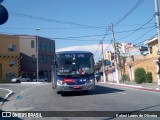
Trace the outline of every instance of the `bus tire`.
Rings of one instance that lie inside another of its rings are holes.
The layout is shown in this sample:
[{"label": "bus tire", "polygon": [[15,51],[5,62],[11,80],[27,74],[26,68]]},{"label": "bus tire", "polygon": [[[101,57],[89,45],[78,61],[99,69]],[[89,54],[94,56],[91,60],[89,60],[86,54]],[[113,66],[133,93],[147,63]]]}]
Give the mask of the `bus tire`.
[{"label": "bus tire", "polygon": [[61,94],[61,92],[59,91],[57,91],[57,94]]},{"label": "bus tire", "polygon": [[88,94],[88,90],[84,90],[83,92],[84,94]]},{"label": "bus tire", "polygon": [[55,86],[52,85],[52,89],[55,89]]}]

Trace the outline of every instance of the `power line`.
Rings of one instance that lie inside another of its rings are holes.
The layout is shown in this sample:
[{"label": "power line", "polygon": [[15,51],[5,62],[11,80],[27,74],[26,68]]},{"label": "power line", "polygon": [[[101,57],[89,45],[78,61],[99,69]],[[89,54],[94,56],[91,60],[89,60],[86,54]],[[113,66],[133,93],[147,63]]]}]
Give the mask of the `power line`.
[{"label": "power line", "polygon": [[[140,26],[144,24],[122,24],[124,25],[113,26],[116,27],[122,27],[135,26]],[[153,25],[154,24],[155,26],[155,23],[148,23]]]},{"label": "power line", "polygon": [[117,22],[116,22],[114,26],[117,26],[119,24],[127,17],[136,9],[145,1],[143,0],[139,0],[126,14]]},{"label": "power line", "polygon": [[[102,40],[104,40],[106,36],[111,34],[112,33],[109,33],[105,34],[99,34],[95,35],[97,34],[93,35],[79,36],[75,37],[77,36],[67,37],[62,37],[64,38],[57,37],[53,37],[51,38],[50,36],[50,39],[59,40],[63,40],[64,41],[68,40],[72,41],[100,41],[98,40],[88,40],[88,38],[97,37],[103,36]],[[7,36],[3,37],[0,37],[1,38],[5,38],[3,39],[8,38],[6,39],[11,38],[12,38],[12,37],[20,35],[21,36],[27,36],[25,35],[30,36],[30,35],[25,34],[27,35],[23,34],[17,34],[4,32],[0,32],[2,34],[8,34],[12,36],[5,37]],[[139,28],[137,29],[133,29],[125,31],[120,31],[114,33],[117,34],[125,33],[137,30],[141,30]],[[148,26],[150,27],[140,28],[143,29],[147,29],[155,27],[156,26]],[[84,40],[81,39],[83,38],[87,38],[87,40],[84,39]],[[29,38],[25,38],[23,39],[27,39]],[[106,41],[110,41],[112,40],[108,40]],[[33,36],[32,34],[31,36]]]},{"label": "power line", "polygon": [[155,29],[153,28],[149,30],[142,35],[136,39],[130,42],[132,43],[140,39],[146,35],[153,30]]},{"label": "power line", "polygon": [[153,26],[151,26],[139,29],[140,28],[134,29],[133,29],[125,31],[121,31],[115,32],[115,34],[124,33],[130,32],[138,30],[140,30],[144,29],[142,30],[155,27],[155,25]]},{"label": "power line", "polygon": [[140,27],[136,29],[136,30],[129,34],[123,37],[118,39],[119,40],[121,40],[130,36],[135,33],[139,30],[141,29],[150,22],[152,21],[155,16],[155,13],[152,18]]},{"label": "power line", "polygon": [[12,12],[8,12],[11,14],[19,17],[23,17],[33,19],[42,21],[55,23],[64,24],[72,25],[80,27],[88,28],[89,29],[94,29],[92,28],[97,29],[104,29],[104,27],[102,26],[94,26],[86,25],[78,23],[66,21],[59,20],[46,18],[42,17],[39,17],[31,15],[18,13]]},{"label": "power line", "polygon": [[99,41],[98,47],[95,53],[94,52],[94,57],[96,55],[100,47],[100,43]]}]

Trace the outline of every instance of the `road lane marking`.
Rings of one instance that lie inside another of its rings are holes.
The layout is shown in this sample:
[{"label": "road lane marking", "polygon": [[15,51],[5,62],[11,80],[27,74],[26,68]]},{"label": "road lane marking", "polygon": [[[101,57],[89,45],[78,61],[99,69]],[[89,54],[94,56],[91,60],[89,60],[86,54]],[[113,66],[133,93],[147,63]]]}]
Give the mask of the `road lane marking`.
[{"label": "road lane marking", "polygon": [[24,111],[33,110],[35,108],[33,107],[30,107],[26,108],[21,108],[17,110],[19,111]]},{"label": "road lane marking", "polygon": [[36,87],[38,86],[34,86],[30,88],[28,88],[20,92],[19,94],[22,94],[27,91]]},{"label": "road lane marking", "polygon": [[0,89],[4,90],[9,91],[9,93],[5,95],[5,99],[7,99],[12,93],[13,95],[13,91],[9,89],[4,88],[0,88]]},{"label": "road lane marking", "polygon": [[34,86],[26,89],[20,92],[19,94],[23,94],[25,92],[37,87],[41,86],[45,86],[47,84],[42,84],[38,86]]},{"label": "road lane marking", "polygon": [[128,94],[123,92],[118,92],[116,93],[123,94]]}]

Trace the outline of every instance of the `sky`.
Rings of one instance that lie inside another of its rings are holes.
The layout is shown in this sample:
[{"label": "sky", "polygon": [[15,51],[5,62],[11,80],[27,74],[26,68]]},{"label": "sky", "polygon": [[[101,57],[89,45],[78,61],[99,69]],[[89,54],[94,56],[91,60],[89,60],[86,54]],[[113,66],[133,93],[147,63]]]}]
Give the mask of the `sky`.
[{"label": "sky", "polygon": [[[143,45],[143,41],[147,40],[157,34],[155,23],[156,19],[154,15],[155,13],[155,9],[154,0],[4,0],[2,4],[8,11],[9,15],[8,21],[4,24],[0,26],[0,33],[11,34],[18,34],[37,35],[55,40],[56,44],[56,50],[62,49],[67,47],[71,48],[73,46],[95,46],[95,48],[90,48],[95,50],[99,49],[99,43],[102,39],[104,44],[110,44],[112,41],[111,23],[113,23],[114,34],[116,42],[130,42],[136,45]],[[104,46],[104,50],[108,50],[108,46]],[[36,28],[40,28],[39,32],[36,31]]]}]

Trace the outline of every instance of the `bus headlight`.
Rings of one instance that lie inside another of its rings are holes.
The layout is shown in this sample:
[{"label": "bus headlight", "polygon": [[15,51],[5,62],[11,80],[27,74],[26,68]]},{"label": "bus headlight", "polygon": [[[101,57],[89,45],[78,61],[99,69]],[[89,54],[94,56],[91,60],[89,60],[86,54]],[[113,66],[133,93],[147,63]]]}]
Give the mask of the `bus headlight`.
[{"label": "bus headlight", "polygon": [[87,81],[87,84],[91,84],[93,81],[93,79],[91,79]]},{"label": "bus headlight", "polygon": [[57,83],[61,85],[65,84],[63,83],[65,82],[61,80],[57,80]]}]

